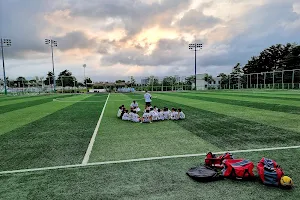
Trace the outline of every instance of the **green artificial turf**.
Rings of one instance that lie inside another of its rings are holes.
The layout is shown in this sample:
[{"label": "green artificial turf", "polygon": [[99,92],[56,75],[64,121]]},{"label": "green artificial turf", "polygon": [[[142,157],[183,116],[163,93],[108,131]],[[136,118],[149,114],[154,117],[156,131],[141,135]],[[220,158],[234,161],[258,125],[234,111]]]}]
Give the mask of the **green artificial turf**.
[{"label": "green artificial turf", "polygon": [[232,93],[226,92],[228,93],[215,92],[211,92],[208,94],[211,94],[219,96],[221,95],[222,97],[223,95],[230,96],[236,96],[241,97],[254,98],[271,99],[275,99],[273,98],[280,100],[293,100],[295,101],[300,100],[300,94],[292,95],[288,94],[284,95],[275,94],[271,93],[252,93],[254,94],[241,92],[237,93]]},{"label": "green artificial turf", "polygon": [[[55,97],[59,97],[58,96],[54,96],[48,97],[50,96],[44,96],[46,97],[31,99],[31,101],[28,101],[28,99],[24,99],[23,102],[22,102],[11,104],[0,106],[0,114],[1,114],[12,111],[25,108],[28,107],[35,106],[49,102],[52,102]],[[59,98],[64,98],[72,96],[73,95],[64,95]]]},{"label": "green artificial turf", "polygon": [[256,122],[263,124],[268,125],[279,128],[286,129],[286,131],[293,131],[300,132],[300,123],[297,123],[300,121],[300,117],[299,115],[281,112],[271,111],[241,106],[224,104],[220,103],[210,102],[199,100],[194,99],[190,99],[186,97],[177,96],[175,92],[174,95],[164,94],[157,94],[158,98],[162,100],[170,101],[175,103],[179,103],[185,105],[213,112],[246,120]]},{"label": "green artificial turf", "polygon": [[175,123],[185,129],[198,136],[204,140],[224,150],[248,149],[265,147],[298,145],[300,140],[300,135],[298,132],[288,131],[284,129],[274,127],[264,124],[234,117],[205,110],[165,100],[155,99],[153,104],[161,108],[167,106],[170,110],[172,107],[181,108],[186,115],[186,120],[170,121],[166,123]]},{"label": "green artificial turf", "polygon": [[142,95],[133,95],[129,96],[120,94],[115,95],[111,95],[106,108],[103,119],[100,126],[99,133],[94,144],[93,150],[89,162],[93,162],[113,160],[117,160],[137,158],[160,156],[205,152],[209,150],[218,150],[217,147],[202,139],[179,125],[170,121],[153,123],[154,124],[145,124],[135,123],[127,121],[123,121],[116,116],[119,106],[123,104],[128,108],[133,99],[137,99],[142,109],[143,104]]},{"label": "green artificial turf", "polygon": [[[81,163],[89,143],[91,137],[94,131],[104,103],[92,102],[94,103],[87,102],[85,103],[79,102],[68,106],[53,113],[4,134],[0,135],[0,171],[7,170],[42,167],[71,164],[76,164]],[[91,96],[84,100],[94,101],[98,98]]]},{"label": "green artificial turf", "polygon": [[[27,124],[35,121],[46,116],[73,104],[77,102],[65,102],[63,103],[51,101],[53,102],[51,102],[46,103],[35,106],[29,107],[8,112],[0,115],[0,135],[13,130]],[[88,97],[89,96],[79,96],[82,100]]]},{"label": "green artificial turf", "polygon": [[292,190],[283,190],[279,188],[265,186],[256,181],[221,180],[208,183],[202,183],[194,181],[185,174],[189,168],[200,165],[204,161],[204,157],[177,158],[171,159],[105,165],[82,168],[57,170],[9,175],[0,175],[0,199],[4,199],[8,200],[13,199],[32,199],[37,200],[58,199],[62,200],[67,199],[129,199],[168,199],[172,200],[177,199],[208,199],[248,200],[253,199],[268,200],[272,199],[283,200],[299,200],[300,194],[297,185],[300,179],[297,166],[297,162],[300,149],[295,150],[286,150],[262,152],[256,152],[240,154],[234,154],[234,156],[250,159],[255,165],[264,156],[274,159],[282,166],[286,174],[292,177],[297,186]]},{"label": "green artificial turf", "polygon": [[[275,104],[260,102],[256,102],[244,100],[227,99],[223,99],[223,96],[221,97],[208,96],[202,95],[186,94],[176,94],[176,96],[185,97],[191,99],[195,99],[204,101],[220,103],[225,104],[242,106],[247,107],[256,108],[265,110],[269,110],[273,111],[290,113],[295,114],[300,114],[300,105],[300,101],[296,103],[299,105],[299,106],[293,106],[292,102],[288,105]],[[175,94],[170,94],[168,95],[172,96]]]},{"label": "green artificial turf", "polygon": [[[299,114],[293,114],[290,108],[298,109],[297,105],[298,95],[291,92],[241,91],[213,91],[211,92],[166,93],[153,93],[153,105],[181,108],[185,112],[187,119],[179,121],[167,121],[148,124],[138,124],[122,121],[116,118],[118,107],[122,104],[128,107],[133,99],[137,100],[141,108],[144,104],[143,93],[133,94],[111,94],[96,139],[89,162],[130,159],[135,158],[196,153],[203,153],[209,151],[221,151],[299,145],[300,137]],[[205,156],[124,163],[27,173],[0,175],[0,199],[173,199],[224,199],[228,200],[271,199],[300,199],[300,193],[297,186],[300,178],[298,171],[298,159],[300,155],[300,149],[292,149],[261,152],[239,153],[233,155],[251,160],[256,164],[264,156],[274,159],[283,167],[285,174],[292,177],[296,185],[293,190],[283,190],[278,188],[265,186],[257,182],[249,182],[229,180],[225,180],[208,183],[199,183],[192,180],[185,174],[188,169],[203,162]],[[107,96],[105,95],[79,95],[74,97],[56,98],[63,102],[52,102],[7,112],[0,115],[0,134],[0,170],[4,170],[80,163],[83,157]],[[288,111],[278,109],[285,105]]]}]

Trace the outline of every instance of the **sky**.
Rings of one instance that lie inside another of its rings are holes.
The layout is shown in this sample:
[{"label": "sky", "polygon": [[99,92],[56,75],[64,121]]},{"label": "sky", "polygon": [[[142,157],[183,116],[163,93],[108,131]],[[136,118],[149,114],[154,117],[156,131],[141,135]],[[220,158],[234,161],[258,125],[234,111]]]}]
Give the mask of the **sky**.
[{"label": "sky", "polygon": [[[187,48],[190,43],[203,43],[203,49],[197,52],[197,73],[208,73],[214,76],[222,72],[229,73],[234,65],[239,62],[243,65],[253,56],[257,55],[264,49],[274,44],[292,42],[299,43],[300,23],[300,2],[295,0],[163,0],[27,0],[0,0],[0,37],[12,39],[12,46],[4,49],[6,71],[6,75],[11,78],[22,76],[29,78],[34,76],[45,77],[48,71],[52,71],[51,48],[43,42],[47,38],[57,40],[59,46],[54,49],[55,70],[57,74],[66,68],[79,78],[84,76],[83,64],[86,64],[86,76],[91,77],[93,81],[108,81],[116,79],[125,79],[131,76],[142,77],[153,75],[162,77],[172,75],[186,76],[194,74],[194,53]],[[0,70],[1,77],[4,71]]]}]

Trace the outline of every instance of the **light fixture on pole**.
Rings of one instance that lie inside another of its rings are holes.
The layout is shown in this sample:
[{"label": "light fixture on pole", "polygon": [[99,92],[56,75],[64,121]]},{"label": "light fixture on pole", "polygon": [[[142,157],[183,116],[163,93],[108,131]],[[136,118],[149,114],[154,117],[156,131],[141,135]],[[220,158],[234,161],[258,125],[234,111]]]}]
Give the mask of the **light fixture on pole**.
[{"label": "light fixture on pole", "polygon": [[50,39],[45,39],[45,43],[46,45],[50,45],[51,49],[52,58],[53,74],[53,86],[54,92],[56,91],[55,88],[56,84],[55,77],[54,62],[54,60],[53,47],[57,47],[57,41]]},{"label": "light fixture on pole", "polygon": [[194,60],[195,59],[194,73],[195,77],[195,90],[197,90],[196,83],[196,75],[197,73],[196,62],[197,64],[196,60],[197,56],[196,52],[201,50],[203,45],[199,43],[191,43],[193,44],[189,44],[189,50],[195,51],[194,52],[195,56]]},{"label": "light fixture on pole", "polygon": [[87,82],[86,78],[85,73],[86,64],[83,64],[84,72],[84,81],[86,88],[86,92],[87,90]]},{"label": "light fixture on pole", "polygon": [[5,70],[4,52],[4,47],[10,47],[11,45],[11,39],[2,39],[1,37],[1,43],[0,43],[2,55],[2,62],[3,68],[4,84],[4,92],[6,96],[7,94],[7,84]]}]

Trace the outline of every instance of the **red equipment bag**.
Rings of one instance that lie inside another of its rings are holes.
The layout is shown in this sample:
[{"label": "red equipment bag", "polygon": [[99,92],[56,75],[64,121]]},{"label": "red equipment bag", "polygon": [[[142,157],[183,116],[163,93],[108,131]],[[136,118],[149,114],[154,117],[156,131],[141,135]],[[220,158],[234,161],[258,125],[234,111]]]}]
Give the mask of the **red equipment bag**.
[{"label": "red equipment bag", "polygon": [[226,159],[223,161],[224,167],[224,168],[222,171],[223,176],[228,178],[243,179],[250,179],[254,177],[253,171],[254,165],[252,161],[241,159]]},{"label": "red equipment bag", "polygon": [[224,159],[233,159],[233,158],[232,154],[228,152],[223,154],[223,155],[216,157],[216,155],[211,152],[207,153],[205,160],[205,165],[210,167],[217,168],[222,168],[224,167],[222,162],[223,162]]},{"label": "red equipment bag", "polygon": [[260,179],[261,180],[263,184],[277,186],[281,185],[280,184],[280,180],[284,173],[281,167],[273,160],[266,158],[262,158],[258,164],[257,165],[257,169]]}]

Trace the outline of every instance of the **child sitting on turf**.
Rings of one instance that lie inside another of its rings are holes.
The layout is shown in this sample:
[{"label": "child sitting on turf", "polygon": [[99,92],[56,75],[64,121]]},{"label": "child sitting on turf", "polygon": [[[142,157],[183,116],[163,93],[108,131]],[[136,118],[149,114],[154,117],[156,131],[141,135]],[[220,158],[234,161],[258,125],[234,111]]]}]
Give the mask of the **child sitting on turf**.
[{"label": "child sitting on turf", "polygon": [[124,110],[124,113],[122,117],[122,120],[127,121],[129,120],[129,117],[128,110]]},{"label": "child sitting on turf", "polygon": [[155,110],[154,112],[154,108],[150,108],[150,113],[153,121],[158,121],[158,114]]},{"label": "child sitting on turf", "polygon": [[130,107],[132,107],[130,108],[136,110],[137,113],[138,111],[139,113],[140,109],[137,102],[135,100],[131,103]]},{"label": "child sitting on turf", "polygon": [[136,123],[139,122],[140,122],[140,118],[138,114],[137,115],[136,111],[133,110],[133,113],[131,121]]},{"label": "child sitting on turf", "polygon": [[117,113],[117,117],[120,118],[121,118],[122,110],[123,112],[122,106],[120,106],[118,112]]},{"label": "child sitting on turf", "polygon": [[150,110],[146,110],[146,111],[143,115],[141,123],[152,123],[152,117],[149,111]]},{"label": "child sitting on turf", "polygon": [[172,108],[171,114],[170,118],[172,119],[170,120],[178,120],[178,113],[176,109],[174,108]]},{"label": "child sitting on turf", "polygon": [[164,120],[169,120],[170,119],[170,115],[169,111],[167,107],[165,107],[164,110],[163,114],[164,116]]},{"label": "child sitting on turf", "polygon": [[179,119],[183,120],[181,119],[185,119],[185,115],[179,107],[178,112]]},{"label": "child sitting on turf", "polygon": [[162,120],[163,122],[164,118],[164,114],[162,110],[158,109],[158,120]]},{"label": "child sitting on turf", "polygon": [[129,120],[131,121],[133,117],[134,111],[133,113],[134,110],[132,108],[129,114]]},{"label": "child sitting on turf", "polygon": [[156,112],[158,112],[158,110],[157,106],[154,106],[153,110]]}]

